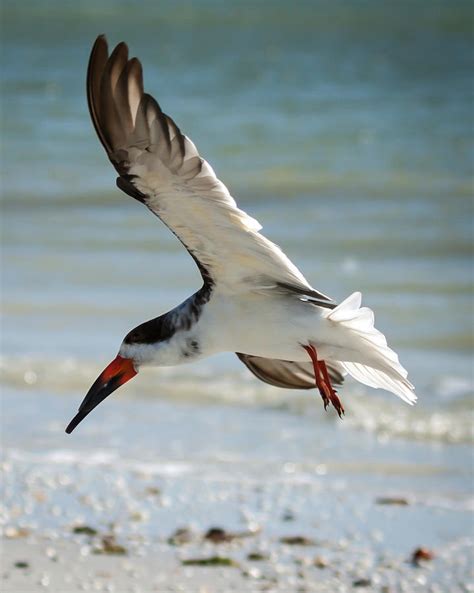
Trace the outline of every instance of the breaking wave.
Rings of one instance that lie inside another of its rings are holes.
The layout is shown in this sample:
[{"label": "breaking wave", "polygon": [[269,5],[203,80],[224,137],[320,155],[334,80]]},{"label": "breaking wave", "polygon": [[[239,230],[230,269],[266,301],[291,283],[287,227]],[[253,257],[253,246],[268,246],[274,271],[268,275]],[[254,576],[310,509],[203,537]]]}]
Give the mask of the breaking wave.
[{"label": "breaking wave", "polygon": [[[340,393],[346,405],[346,415],[342,427],[378,434],[382,438],[398,437],[413,440],[429,440],[453,443],[472,442],[474,423],[472,385],[471,381],[444,377],[430,395],[421,391],[419,404],[414,407],[407,407],[392,396],[379,391],[367,389],[349,380]],[[236,405],[245,407],[268,408],[291,413],[311,415],[316,423],[338,421],[332,413],[324,414],[318,395],[314,392],[276,389],[259,382],[242,367],[224,362],[218,369],[212,363],[144,370],[140,374],[139,379],[128,384],[121,396],[127,398],[151,398],[171,401],[207,405]],[[101,370],[96,363],[71,358],[55,359],[32,357],[3,357],[0,361],[0,375],[2,384],[18,392],[29,391],[47,392],[66,397],[82,397]]]}]

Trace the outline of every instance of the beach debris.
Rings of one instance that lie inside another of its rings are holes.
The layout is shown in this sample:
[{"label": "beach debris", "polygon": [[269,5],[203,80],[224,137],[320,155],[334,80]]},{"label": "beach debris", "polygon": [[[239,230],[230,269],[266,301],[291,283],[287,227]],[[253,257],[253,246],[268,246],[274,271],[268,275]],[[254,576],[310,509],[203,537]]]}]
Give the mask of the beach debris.
[{"label": "beach debris", "polygon": [[360,587],[360,588],[365,587],[370,587],[372,584],[372,582],[370,578],[361,578],[354,581],[353,581],[352,585],[357,588]]},{"label": "beach debris", "polygon": [[56,549],[52,547],[47,547],[45,551],[46,556],[51,560],[53,561],[57,561],[58,559],[58,557]]},{"label": "beach debris", "polygon": [[409,506],[409,500],[403,497],[378,497],[376,500],[376,504],[381,505]]},{"label": "beach debris", "polygon": [[168,544],[175,546],[179,546],[191,542],[193,538],[193,534],[191,530],[187,527],[183,527],[177,529],[167,540]]},{"label": "beach debris", "polygon": [[240,532],[229,532],[222,528],[218,527],[210,527],[203,537],[206,540],[210,541],[215,544],[226,543],[238,539],[254,536],[259,530],[259,528],[253,528],[246,531]]},{"label": "beach debris", "polygon": [[113,577],[113,573],[103,570],[99,570],[95,572],[95,576],[99,578],[108,579],[112,578]]},{"label": "beach debris", "polygon": [[132,511],[129,516],[131,521],[140,522],[145,520],[148,518],[148,514],[144,511],[138,510],[134,511]]},{"label": "beach debris", "polygon": [[7,539],[14,539],[26,537],[30,535],[30,531],[26,528],[9,526],[5,528],[4,534]]},{"label": "beach debris", "polygon": [[316,545],[316,543],[311,539],[304,536],[285,536],[280,538],[279,542],[287,545],[310,546]]},{"label": "beach debris", "polygon": [[14,564],[15,567],[20,569],[24,569],[29,568],[30,564],[26,561],[16,561]]},{"label": "beach debris", "polygon": [[100,546],[94,549],[94,554],[120,555],[126,555],[127,551],[125,547],[117,543],[114,535],[111,534],[102,536]]},{"label": "beach debris", "polygon": [[261,532],[262,528],[260,524],[256,522],[248,522],[247,527],[247,531],[242,534],[241,536],[249,537]]},{"label": "beach debris", "polygon": [[41,503],[45,502],[47,499],[48,498],[46,493],[44,491],[38,490],[39,491],[32,492],[32,496],[36,502]]},{"label": "beach debris", "polygon": [[38,582],[41,586],[46,588],[49,587],[50,582],[50,578],[48,574],[46,573],[42,573],[40,580]]},{"label": "beach debris", "polygon": [[83,534],[89,536],[94,536],[98,534],[97,530],[87,525],[77,525],[72,530],[74,534]]},{"label": "beach debris", "polygon": [[296,517],[293,511],[289,509],[288,509],[286,510],[285,510],[281,518],[282,521],[287,522],[294,521]]},{"label": "beach debris", "polygon": [[91,552],[92,548],[91,545],[84,545],[82,546],[81,546],[79,551],[81,556],[84,557],[89,556]]},{"label": "beach debris", "polygon": [[247,560],[252,561],[264,561],[269,559],[269,556],[261,553],[259,552],[252,552],[247,555]]},{"label": "beach debris", "polygon": [[321,556],[317,556],[314,560],[313,562],[314,566],[320,569],[324,569],[328,567],[329,563],[327,559]]},{"label": "beach debris", "polygon": [[228,532],[221,528],[213,527],[208,529],[204,536],[204,539],[208,540],[216,544],[221,543],[232,541],[238,534],[233,534]]},{"label": "beach debris", "polygon": [[302,566],[309,566],[314,565],[314,560],[307,556],[298,556],[294,558],[294,561],[295,565]]},{"label": "beach debris", "polygon": [[239,565],[232,559],[227,557],[217,556],[213,556],[206,558],[194,558],[182,560],[182,565],[187,566],[217,566],[238,567]]},{"label": "beach debris", "polygon": [[420,566],[424,562],[433,560],[434,556],[433,552],[427,548],[419,547],[413,551],[411,558],[412,563],[416,566]]},{"label": "beach debris", "polygon": [[242,576],[249,578],[260,579],[263,577],[261,570],[255,567],[251,567],[251,568],[243,570],[242,572]]}]

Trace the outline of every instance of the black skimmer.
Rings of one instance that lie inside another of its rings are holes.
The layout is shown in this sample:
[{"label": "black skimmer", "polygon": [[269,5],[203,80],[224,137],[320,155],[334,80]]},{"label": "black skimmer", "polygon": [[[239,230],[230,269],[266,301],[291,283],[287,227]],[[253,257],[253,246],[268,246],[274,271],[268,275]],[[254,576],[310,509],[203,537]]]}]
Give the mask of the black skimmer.
[{"label": "black skimmer", "polygon": [[91,53],[87,77],[87,93],[89,109],[96,132],[118,174],[117,185],[121,190],[147,207],[177,236],[193,258],[202,276],[203,285],[197,292],[171,311],[139,325],[125,336],[117,356],[94,382],[66,431],[70,433],[101,401],[134,376],[145,365],[168,366],[189,362],[220,352],[235,352],[241,361],[261,380],[275,386],[299,389],[318,388],[326,408],[331,402],[340,416],[345,412],[334,388],[348,374],[366,385],[391,391],[410,404],[416,401],[414,390],[395,352],[388,347],[385,336],[374,328],[374,314],[369,308],[361,307],[361,293],[355,292],[339,304],[313,288],[281,249],[260,233],[261,225],[238,207],[226,187],[217,177],[212,168],[201,156],[193,143],[163,111],[152,96],[144,92],[142,67],[138,59],[129,57],[126,43],[119,43],[109,57],[105,36],[98,36]]}]

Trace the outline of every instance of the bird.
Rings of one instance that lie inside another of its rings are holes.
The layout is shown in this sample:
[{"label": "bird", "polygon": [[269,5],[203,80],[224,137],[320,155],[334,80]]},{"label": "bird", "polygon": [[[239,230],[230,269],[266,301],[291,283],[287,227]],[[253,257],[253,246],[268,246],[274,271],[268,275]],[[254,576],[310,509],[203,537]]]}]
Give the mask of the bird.
[{"label": "bird", "polygon": [[374,312],[361,304],[361,292],[355,292],[339,303],[314,288],[278,246],[262,234],[260,223],[238,207],[235,200],[193,143],[144,88],[142,65],[136,57],[129,58],[128,46],[121,41],[110,54],[106,37],[100,34],[93,45],[87,71],[87,101],[95,131],[118,175],[116,182],[119,189],[145,206],[165,224],[189,252],[202,276],[202,285],[195,293],[173,309],[135,327],[123,339],[116,357],[96,379],[66,429],[69,434],[101,402],[146,366],[173,366],[198,360],[220,352],[236,353],[241,362],[260,380],[274,386],[292,389],[318,389],[326,410],[331,404],[341,418],[345,412],[336,389],[347,375],[368,386],[388,390],[412,405],[418,399],[397,354],[388,346],[385,336],[374,327]]}]

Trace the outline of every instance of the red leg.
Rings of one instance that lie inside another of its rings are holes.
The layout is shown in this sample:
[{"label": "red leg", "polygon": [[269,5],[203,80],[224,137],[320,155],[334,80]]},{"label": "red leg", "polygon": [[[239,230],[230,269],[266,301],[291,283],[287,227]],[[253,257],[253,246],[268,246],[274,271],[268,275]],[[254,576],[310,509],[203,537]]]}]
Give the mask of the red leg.
[{"label": "red leg", "polygon": [[309,355],[312,361],[315,375],[315,382],[323,400],[325,411],[331,402],[340,417],[344,414],[344,409],[341,402],[338,397],[336,392],[332,386],[325,362],[321,360],[318,360],[317,352],[314,346],[310,345],[306,346],[303,346]]},{"label": "red leg", "polygon": [[327,386],[325,385],[324,378],[321,372],[318,359],[316,350],[313,346],[309,345],[310,346],[303,346],[309,355],[312,361],[314,370],[316,386],[320,393],[323,400],[325,411],[330,403]]},{"label": "red leg", "polygon": [[323,376],[326,384],[329,388],[330,392],[329,398],[332,404],[336,410],[341,419],[345,412],[344,408],[338,396],[336,390],[332,386],[330,378],[327,369],[325,361],[319,361],[319,365],[322,371]]}]

